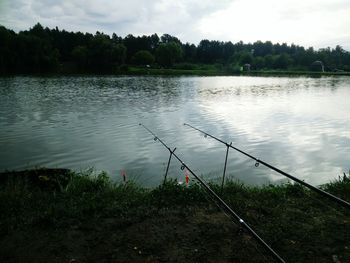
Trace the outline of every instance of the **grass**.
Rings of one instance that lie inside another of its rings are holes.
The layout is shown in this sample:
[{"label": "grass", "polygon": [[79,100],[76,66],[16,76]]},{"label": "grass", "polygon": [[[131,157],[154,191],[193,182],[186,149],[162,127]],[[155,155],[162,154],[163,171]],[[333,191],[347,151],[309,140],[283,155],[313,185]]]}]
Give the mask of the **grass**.
[{"label": "grass", "polygon": [[174,68],[154,68],[134,67],[129,67],[128,71],[124,72],[128,75],[163,75],[176,76],[187,75],[208,76],[213,76],[228,75],[227,73],[221,70],[214,67],[197,67],[192,69]]},{"label": "grass", "polygon": [[[32,171],[0,173],[0,262],[112,262],[156,262],[160,261],[209,262],[218,262],[247,261],[248,256],[250,262],[271,262],[269,255],[252,237],[229,218],[215,204],[210,197],[198,184],[194,183],[187,187],[171,181],[152,189],[139,186],[132,182],[122,184],[111,181],[106,173],[95,175],[90,171],[84,172],[75,172],[57,169],[51,170],[42,169]],[[325,199],[297,184],[271,185],[260,187],[250,187],[236,181],[229,181],[225,186],[221,196],[252,228],[288,262],[350,262],[350,232],[349,211]],[[323,189],[348,201],[350,200],[350,175],[343,174],[338,180],[322,186]],[[220,194],[220,185],[211,184],[213,190]]]},{"label": "grass", "polygon": [[317,77],[326,76],[350,76],[350,72],[319,72],[311,71],[291,70],[253,70],[253,71],[246,73],[242,73],[248,75],[267,76],[294,76],[292,75],[301,76],[305,75],[308,76],[313,76]]},{"label": "grass", "polygon": [[185,75],[208,76],[227,76],[232,75],[255,76],[304,76],[302,75],[318,77],[325,76],[350,76],[350,72],[319,72],[303,70],[253,70],[249,72],[240,72],[239,70],[235,69],[219,64],[212,64],[208,65],[204,64],[195,64],[182,63],[175,65],[174,64],[173,68],[149,68],[143,67],[129,66],[127,71],[121,72],[122,74],[133,75],[161,75],[178,76]]}]

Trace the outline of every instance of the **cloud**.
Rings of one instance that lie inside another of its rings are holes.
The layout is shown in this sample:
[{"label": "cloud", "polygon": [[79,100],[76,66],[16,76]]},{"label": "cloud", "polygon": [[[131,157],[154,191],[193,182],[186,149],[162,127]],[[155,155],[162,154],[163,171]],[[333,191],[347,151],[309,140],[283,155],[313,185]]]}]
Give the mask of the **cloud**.
[{"label": "cloud", "polygon": [[212,38],[219,39],[233,40],[237,41],[242,40],[252,42],[259,40],[270,40],[274,42],[280,42],[295,43],[307,46],[324,47],[339,44],[349,49],[350,35],[348,32],[348,26],[350,23],[350,2],[343,0],[335,0],[331,2],[327,0],[267,0],[263,1],[247,0],[237,0],[231,4],[229,8],[215,12],[202,20],[199,29],[203,35],[207,35]]},{"label": "cloud", "polygon": [[138,35],[140,34],[165,33],[176,34],[179,38],[193,35],[191,27],[204,17],[216,11],[226,7],[231,1],[221,1],[218,3],[208,0],[194,0],[190,1],[182,0],[175,1],[159,0],[152,1],[142,0],[115,1],[109,0],[101,0],[97,1],[87,0],[65,0],[61,1],[55,0],[12,0],[14,1],[5,0],[1,12],[0,23],[17,31],[26,29],[38,22],[45,26],[52,27],[57,26],[68,30],[93,32],[100,31],[108,33],[116,33],[120,35],[125,35],[131,33]]},{"label": "cloud", "polygon": [[212,39],[251,42],[258,40],[270,40],[274,42],[285,42],[318,47],[335,46],[337,43],[350,50],[350,36],[346,26],[350,24],[350,2],[346,0],[264,0],[224,0],[220,1],[204,0],[179,0],[175,1],[165,0],[130,0],[126,1],[104,0],[2,0],[0,6],[0,24],[17,31],[27,29],[38,22],[51,28],[57,26],[62,29],[95,33],[97,30],[110,34],[114,32],[119,35],[124,36],[130,33],[137,35],[156,33],[160,34],[167,33],[175,35],[185,42],[197,43],[204,38]]}]

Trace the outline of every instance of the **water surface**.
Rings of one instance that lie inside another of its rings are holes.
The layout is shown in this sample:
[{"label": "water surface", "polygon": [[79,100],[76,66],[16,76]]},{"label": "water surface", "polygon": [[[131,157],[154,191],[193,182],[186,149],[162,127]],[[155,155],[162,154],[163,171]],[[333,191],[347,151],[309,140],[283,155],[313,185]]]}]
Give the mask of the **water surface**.
[{"label": "water surface", "polygon": [[[17,77],[0,79],[0,170],[11,169],[24,169],[38,166],[83,169],[90,167],[109,172],[113,178],[120,180],[120,170],[125,169],[128,176],[145,185],[156,185],[162,180],[168,158],[168,152],[137,124],[141,122],[150,128],[172,148],[177,147],[176,153],[195,171],[209,179],[218,179],[222,173],[225,154],[225,146],[182,125],[185,121],[229,142],[259,158],[276,166],[307,182],[318,185],[334,179],[350,168],[349,158],[350,154],[350,77],[310,78],[242,77],[136,77],[92,76],[88,77]],[[283,177],[261,166],[255,167],[255,162],[233,151],[229,151],[227,174],[232,179],[238,179],[251,184],[257,184],[283,181]],[[183,181],[184,176],[179,163],[172,161],[169,176]]]}]

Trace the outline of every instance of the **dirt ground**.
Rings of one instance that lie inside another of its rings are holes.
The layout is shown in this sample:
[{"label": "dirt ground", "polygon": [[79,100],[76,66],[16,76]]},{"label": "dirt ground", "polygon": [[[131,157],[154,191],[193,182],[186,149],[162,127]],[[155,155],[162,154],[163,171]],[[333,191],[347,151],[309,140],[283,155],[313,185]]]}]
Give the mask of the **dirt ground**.
[{"label": "dirt ground", "polygon": [[0,242],[1,251],[0,252],[1,262],[144,262],[253,262],[269,262],[268,258],[262,247],[257,248],[257,244],[224,214],[214,209],[196,209],[195,211],[183,212],[176,210],[164,210],[155,212],[153,216],[142,219],[124,218],[106,218],[93,221],[88,220],[84,222],[71,222],[63,228],[55,229],[43,229],[40,225],[28,231],[24,230],[17,230],[4,236]]},{"label": "dirt ground", "polygon": [[[274,262],[268,251],[234,220],[223,212],[200,187],[181,187],[174,181],[152,189],[145,189],[133,184],[118,185],[112,184],[104,174],[96,178],[83,174],[70,175],[64,170],[41,169],[30,171],[2,174],[2,184],[0,176],[0,262],[56,263],[103,262]],[[294,185],[276,186],[267,186],[263,188],[245,188],[240,184],[227,184],[223,194],[225,199],[246,222],[287,262],[307,262],[328,263],[350,262],[349,223],[349,211],[319,198],[303,188]],[[349,201],[350,180],[344,175],[343,179],[328,185],[328,191]],[[68,176],[56,177],[56,173]]]}]

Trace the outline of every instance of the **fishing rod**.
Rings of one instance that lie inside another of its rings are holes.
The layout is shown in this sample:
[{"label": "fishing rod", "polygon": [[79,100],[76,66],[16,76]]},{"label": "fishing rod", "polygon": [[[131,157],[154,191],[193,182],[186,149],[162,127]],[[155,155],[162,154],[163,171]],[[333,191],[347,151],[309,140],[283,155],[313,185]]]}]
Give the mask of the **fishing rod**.
[{"label": "fishing rod", "polygon": [[209,136],[217,141],[222,143],[231,148],[256,161],[255,166],[258,167],[260,163],[261,164],[287,177],[316,192],[330,199],[331,200],[336,202],[344,207],[349,209],[350,207],[350,203],[340,198],[325,191],[307,183],[281,170],[255,157],[233,146],[232,143],[228,144],[228,143],[195,127],[189,124],[185,123],[184,124],[184,125],[189,127],[200,132],[200,133],[204,134],[205,137]]},{"label": "fishing rod", "polygon": [[182,170],[186,168],[197,180],[224,208],[233,218],[237,219],[241,226],[242,226],[251,233],[256,240],[268,251],[269,251],[274,258],[279,262],[285,262],[263,239],[236,213],[236,212],[231,209],[229,205],[228,205],[209,187],[207,183],[192,171],[169,147],[154,133],[144,125],[141,123],[138,124],[141,126],[154,136],[154,141],[159,141],[165,148],[169,150],[172,154],[181,164],[181,168]]},{"label": "fishing rod", "polygon": [[146,129],[146,130],[154,136],[154,141],[160,140],[158,141],[166,148],[167,148],[170,154],[169,157],[166,170],[164,177],[164,183],[166,182],[167,176],[169,169],[172,156],[172,154],[173,156],[176,149],[176,147],[172,150],[159,138],[150,130],[145,126],[141,123],[139,123],[139,125]]}]

